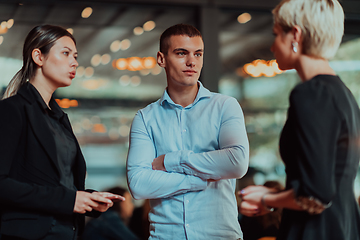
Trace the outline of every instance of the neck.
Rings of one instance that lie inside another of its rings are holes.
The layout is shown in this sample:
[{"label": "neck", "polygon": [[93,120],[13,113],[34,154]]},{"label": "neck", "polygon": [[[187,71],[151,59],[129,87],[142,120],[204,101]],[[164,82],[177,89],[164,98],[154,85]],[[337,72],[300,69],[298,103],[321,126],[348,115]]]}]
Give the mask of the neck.
[{"label": "neck", "polygon": [[49,82],[41,78],[35,76],[34,78],[29,81],[37,90],[40,94],[44,101],[47,105],[49,108],[49,103],[52,96],[52,95],[56,89],[55,87],[48,83]]},{"label": "neck", "polygon": [[199,87],[198,84],[196,84],[192,86],[186,86],[178,87],[180,86],[173,87],[175,86],[168,85],[167,90],[168,93],[173,102],[182,106],[185,107],[189,105],[194,102],[195,99],[198,92]]},{"label": "neck", "polygon": [[312,56],[310,56],[304,55],[300,56],[295,68],[303,82],[307,81],[320,74],[332,75],[336,75],[335,71],[331,68],[328,61],[324,59],[311,57]]}]

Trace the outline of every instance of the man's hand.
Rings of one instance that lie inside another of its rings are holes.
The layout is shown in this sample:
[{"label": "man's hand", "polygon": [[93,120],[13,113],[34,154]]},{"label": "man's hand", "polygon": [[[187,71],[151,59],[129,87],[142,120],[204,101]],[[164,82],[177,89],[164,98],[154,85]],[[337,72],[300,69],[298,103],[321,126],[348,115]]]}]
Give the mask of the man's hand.
[{"label": "man's hand", "polygon": [[155,170],[159,170],[166,171],[164,164],[164,161],[165,155],[160,155],[160,156],[154,159],[152,163],[152,169]]}]

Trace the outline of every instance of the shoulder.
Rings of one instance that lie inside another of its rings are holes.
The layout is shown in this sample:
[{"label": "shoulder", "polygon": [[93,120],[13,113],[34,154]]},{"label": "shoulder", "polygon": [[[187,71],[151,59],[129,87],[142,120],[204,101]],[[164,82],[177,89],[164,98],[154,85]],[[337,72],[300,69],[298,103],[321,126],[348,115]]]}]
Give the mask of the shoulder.
[{"label": "shoulder", "polygon": [[137,115],[139,114],[143,115],[150,114],[152,113],[150,112],[157,111],[160,109],[161,105],[160,99],[156,101],[149,104],[145,107],[141,109],[138,110]]},{"label": "shoulder", "polygon": [[334,76],[324,75],[318,75],[312,79],[296,86],[292,91],[290,95],[290,107],[293,111],[297,112],[297,117],[301,118],[306,116],[333,116],[337,111],[337,107],[336,101],[339,90],[342,87],[339,85],[341,81],[338,77]]},{"label": "shoulder", "polygon": [[327,99],[331,99],[333,96],[333,89],[338,83],[337,79],[341,81],[338,77],[332,76],[323,75],[319,75],[308,81],[298,84],[292,91],[290,95],[290,101],[293,102],[301,101],[304,102],[314,102],[323,101]]},{"label": "shoulder", "polygon": [[210,96],[209,102],[213,105],[217,106],[224,109],[230,109],[234,110],[237,108],[241,108],[239,103],[238,100],[233,97],[225,95],[218,93],[212,93],[211,98]]},{"label": "shoulder", "polygon": [[23,98],[17,94],[15,95],[10,97],[2,100],[0,102],[0,111],[11,111],[22,108],[20,107],[25,104],[25,102]]},{"label": "shoulder", "polygon": [[7,126],[18,125],[23,121],[25,112],[24,109],[24,104],[26,104],[24,100],[21,96],[17,95],[8,98],[0,101],[0,124],[6,124]]}]

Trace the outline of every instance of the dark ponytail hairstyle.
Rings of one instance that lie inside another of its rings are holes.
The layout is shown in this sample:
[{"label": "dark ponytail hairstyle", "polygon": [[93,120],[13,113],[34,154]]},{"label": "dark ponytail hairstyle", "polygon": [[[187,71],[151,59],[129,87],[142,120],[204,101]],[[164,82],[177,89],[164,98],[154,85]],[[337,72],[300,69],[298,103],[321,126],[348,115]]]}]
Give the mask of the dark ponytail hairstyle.
[{"label": "dark ponytail hairstyle", "polygon": [[76,45],[76,42],[72,34],[65,29],[59,26],[49,25],[41,25],[33,28],[28,34],[25,40],[23,48],[23,65],[21,69],[16,73],[8,85],[4,94],[3,99],[7,98],[11,96],[15,95],[22,85],[35,76],[35,73],[38,66],[32,59],[32,51],[35,49],[39,49],[43,55],[48,54],[51,48],[59,38],[66,36],[70,37]]}]

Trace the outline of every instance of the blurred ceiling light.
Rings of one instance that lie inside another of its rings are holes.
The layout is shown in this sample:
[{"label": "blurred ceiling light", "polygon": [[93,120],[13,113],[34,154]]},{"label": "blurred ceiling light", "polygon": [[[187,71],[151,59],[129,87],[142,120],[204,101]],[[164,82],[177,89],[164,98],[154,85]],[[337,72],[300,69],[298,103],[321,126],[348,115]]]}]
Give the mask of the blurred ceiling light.
[{"label": "blurred ceiling light", "polygon": [[120,50],[121,46],[121,41],[117,40],[116,40],[112,42],[110,46],[110,50],[113,52],[116,52]]},{"label": "blurred ceiling light", "polygon": [[76,71],[76,76],[81,77],[83,76],[85,72],[85,68],[83,66],[79,66]]},{"label": "blurred ceiling light", "polygon": [[114,60],[112,64],[113,66],[113,68],[115,68],[119,70],[140,71],[144,69],[151,69],[157,66],[155,57],[146,57],[142,58],[138,57],[131,57],[129,58],[120,58],[116,60]]},{"label": "blurred ceiling light", "polygon": [[150,74],[151,70],[149,69],[142,69],[141,71],[140,69],[140,74],[143,76],[145,76],[149,74]]},{"label": "blurred ceiling light", "polygon": [[283,71],[279,69],[278,64],[276,61],[277,60],[271,60],[269,65],[272,67],[273,71],[277,74],[281,74]]},{"label": "blurred ceiling light", "polygon": [[101,57],[101,63],[104,65],[108,64],[110,62],[111,58],[112,57],[108,54],[103,54]]},{"label": "blurred ceiling light", "polygon": [[6,23],[7,22],[3,21],[0,26],[0,34],[5,34],[8,30],[7,26],[6,28]]},{"label": "blurred ceiling light", "polygon": [[128,39],[123,39],[125,40],[121,41],[121,50],[127,50],[131,45],[131,41]]},{"label": "blurred ceiling light", "polygon": [[0,36],[0,46],[2,44],[4,39],[3,36]]},{"label": "blurred ceiling light", "polygon": [[88,130],[92,127],[92,123],[91,122],[88,118],[84,118],[81,122],[81,125],[83,129]]},{"label": "blurred ceiling light", "polygon": [[123,117],[123,116],[119,118],[121,124],[125,125],[126,124],[130,121],[129,120],[127,117]]},{"label": "blurred ceiling light", "polygon": [[129,126],[125,125],[122,125],[119,129],[119,134],[123,137],[127,137],[129,134],[130,130]]},{"label": "blurred ceiling light", "polygon": [[[248,75],[254,77],[259,77],[263,75],[263,76],[268,77],[272,77],[283,72],[283,71],[279,69],[276,60],[272,60],[268,61],[257,59],[259,60],[255,60],[251,63],[245,64],[243,67],[243,71]],[[236,73],[240,73],[238,69]]]},{"label": "blurred ceiling light", "polygon": [[131,81],[129,76],[128,75],[124,75],[122,76],[121,76],[119,80],[119,84],[122,86],[128,86],[130,84],[130,80]]},{"label": "blurred ceiling light", "polygon": [[237,19],[239,23],[244,24],[251,20],[251,15],[248,13],[244,13],[240,15],[239,15]]},{"label": "blurred ceiling light", "polygon": [[143,29],[146,31],[150,31],[154,29],[156,25],[154,21],[148,21],[143,25]]},{"label": "blurred ceiling light", "polygon": [[85,69],[85,73],[84,73],[86,77],[92,77],[94,73],[94,69],[92,67],[88,67]]},{"label": "blurred ceiling light", "polygon": [[141,60],[143,60],[143,64],[144,68],[149,69],[151,69],[155,67],[156,63],[156,59],[153,57],[145,57]]},{"label": "blurred ceiling light", "polygon": [[101,55],[99,54],[95,54],[91,59],[91,65],[95,67],[99,65],[101,61]]},{"label": "blurred ceiling light", "polygon": [[128,63],[128,61],[124,58],[120,58],[115,61],[115,65],[118,70],[123,70],[127,69]]},{"label": "blurred ceiling light", "polygon": [[106,133],[107,131],[106,126],[104,124],[98,123],[96,124],[94,124],[92,130],[90,131],[97,133]]},{"label": "blurred ceiling light", "polygon": [[128,63],[127,70],[132,71],[138,71],[142,69],[143,69],[142,61],[140,60],[143,60],[139,57],[132,57],[128,58]]},{"label": "blurred ceiling light", "polygon": [[131,80],[131,85],[135,87],[140,85],[141,81],[141,78],[138,76],[132,76],[130,80]]},{"label": "blurred ceiling light", "polygon": [[135,35],[139,35],[143,34],[144,31],[142,27],[135,27],[133,31],[133,32]]},{"label": "blurred ceiling light", "polygon": [[108,133],[110,139],[113,140],[117,140],[120,136],[119,131],[115,128],[111,128]]},{"label": "blurred ceiling light", "polygon": [[159,75],[161,73],[162,69],[160,66],[157,65],[151,70],[151,74],[154,75]]},{"label": "blurred ceiling light", "polygon": [[2,21],[1,24],[1,28],[7,28],[7,21]]},{"label": "blurred ceiling light", "polygon": [[63,99],[55,99],[59,106],[62,108],[78,107],[78,101],[76,100],[72,100],[65,98]]},{"label": "blurred ceiling light", "polygon": [[67,31],[72,34],[74,33],[74,30],[71,28],[67,28]]},{"label": "blurred ceiling light", "polygon": [[9,19],[7,22],[7,28],[10,29],[13,25],[14,23],[14,19]]},{"label": "blurred ceiling light", "polygon": [[101,123],[101,118],[97,115],[95,115],[91,117],[90,120],[93,124],[100,123]]},{"label": "blurred ceiling light", "polygon": [[82,18],[86,18],[90,17],[91,13],[92,15],[93,9],[90,7],[86,7],[82,12],[81,14]]},{"label": "blurred ceiling light", "polygon": [[95,90],[99,89],[99,88],[107,85],[108,83],[108,81],[101,79],[88,79],[90,80],[86,80],[81,83],[83,88],[90,90]]},{"label": "blurred ceiling light", "polygon": [[2,28],[2,26],[0,26],[0,35],[3,34],[5,34],[6,33],[8,29],[6,28]]}]

